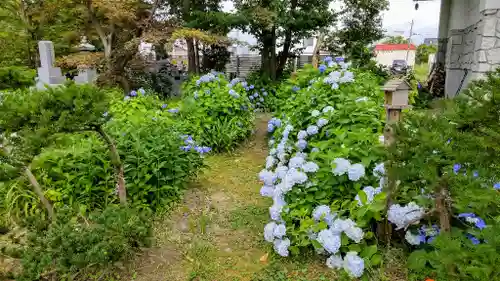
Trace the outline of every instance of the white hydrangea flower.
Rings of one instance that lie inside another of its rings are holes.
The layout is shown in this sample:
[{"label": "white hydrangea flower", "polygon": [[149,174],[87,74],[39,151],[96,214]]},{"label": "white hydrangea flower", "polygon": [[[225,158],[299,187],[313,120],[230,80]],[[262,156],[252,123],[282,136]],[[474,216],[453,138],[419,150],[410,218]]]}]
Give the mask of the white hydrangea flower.
[{"label": "white hydrangea flower", "polygon": [[348,252],[345,257],[344,260],[343,267],[344,269],[350,276],[358,278],[362,276],[364,271],[364,260],[358,256],[356,252]]},{"label": "white hydrangea flower", "polygon": [[356,243],[360,243],[364,236],[364,233],[362,229],[356,226],[351,226],[345,230],[346,235]]},{"label": "white hydrangea flower", "polygon": [[297,136],[299,140],[300,139],[304,139],[307,138],[308,135],[306,131],[304,130],[300,130],[302,131],[299,131]]},{"label": "white hydrangea flower", "polygon": [[272,197],[274,195],[275,191],[275,190],[274,186],[265,185],[261,188],[260,192],[261,196],[266,197]]},{"label": "white hydrangea flower", "polygon": [[332,254],[336,254],[339,250],[341,245],[341,239],[340,235],[337,235],[333,234],[330,230],[326,229],[321,231],[318,234],[317,240],[323,247],[326,251]]},{"label": "white hydrangea flower", "polygon": [[385,175],[385,167],[383,162],[377,164],[373,170],[373,175],[379,178]]},{"label": "white hydrangea flower", "polygon": [[319,152],[319,148],[315,147],[311,149],[311,152]]},{"label": "white hydrangea flower", "polygon": [[342,158],[335,158],[332,162],[336,165],[334,169],[332,169],[332,173],[337,176],[340,176],[345,174],[349,169],[349,168],[351,165],[349,160]]},{"label": "white hydrangea flower", "polygon": [[277,156],[280,161],[280,162],[284,162],[287,158],[287,154],[284,152],[279,152]]},{"label": "white hydrangea flower", "polygon": [[279,239],[275,240],[274,245],[274,250],[281,256],[286,257],[290,254],[289,253],[288,249],[290,245],[290,241],[287,237],[286,239]]},{"label": "white hydrangea flower", "polygon": [[291,180],[286,180],[286,179],[280,183],[276,185],[276,190],[279,190],[281,194],[285,194],[290,191],[293,187],[295,183]]},{"label": "white hydrangea flower", "polygon": [[335,213],[331,213],[331,210],[329,206],[325,205],[319,205],[313,210],[312,215],[313,219],[314,219],[319,222],[320,221],[323,219],[328,225],[331,225],[333,220],[336,216],[336,214]]},{"label": "white hydrangea flower", "polygon": [[[382,188],[376,188],[376,189],[371,186],[367,186],[362,190],[366,195],[367,199],[366,204],[368,204],[372,202],[375,196],[375,195],[379,194],[382,190]],[[359,195],[356,195],[355,200],[359,201],[358,202],[358,206],[362,206],[363,205],[361,200],[359,197]]]},{"label": "white hydrangea flower", "polygon": [[303,152],[296,152],[295,155],[296,157],[300,157],[306,159],[307,157],[307,153]]},{"label": "white hydrangea flower", "polygon": [[319,130],[317,126],[313,125],[309,126],[308,126],[306,130],[308,135],[314,135],[318,133],[318,129]]},{"label": "white hydrangea flower", "polygon": [[405,239],[409,244],[414,245],[419,245],[421,242],[420,236],[418,235],[413,234],[410,230],[407,230],[405,235]]},{"label": "white hydrangea flower", "polygon": [[267,157],[266,158],[266,169],[270,169],[271,168],[275,165],[276,161],[276,160],[273,156],[269,156]]},{"label": "white hydrangea flower", "polygon": [[269,222],[269,223],[265,225],[264,230],[264,239],[268,242],[273,242],[274,240],[274,231],[277,225],[275,222]]},{"label": "white hydrangea flower", "polygon": [[380,135],[379,137],[379,141],[382,145],[383,144],[385,143],[385,139],[384,135]]},{"label": "white hydrangea flower", "polygon": [[344,220],[339,218],[335,220],[334,220],[332,224],[330,229],[332,232],[333,233],[339,235],[343,232],[344,232],[348,229],[354,227],[356,227],[356,223],[350,219],[348,219]]},{"label": "white hydrangea flower", "polygon": [[288,180],[294,183],[301,184],[305,183],[306,182],[308,178],[306,174],[305,173],[292,168],[293,169],[289,169],[286,180]]},{"label": "white hydrangea flower", "polygon": [[331,255],[326,261],[327,268],[328,267],[332,269],[339,269],[343,267],[343,261],[341,256],[339,255]]},{"label": "white hydrangea flower", "polygon": [[302,166],[304,164],[305,160],[305,159],[301,157],[296,156],[292,158],[291,158],[289,162],[289,168],[298,168]]},{"label": "white hydrangea flower", "polygon": [[288,126],[287,124],[284,130],[287,132],[289,132],[293,130],[293,126],[288,124]]},{"label": "white hydrangea flower", "polygon": [[328,106],[324,107],[322,111],[323,113],[332,112],[334,111],[334,108],[331,106]]},{"label": "white hydrangea flower", "polygon": [[309,161],[302,165],[302,169],[306,172],[317,172],[319,169],[319,167],[315,162]]},{"label": "white hydrangea flower", "polygon": [[311,116],[316,117],[320,115],[320,112],[318,110],[314,110],[311,112]]},{"label": "white hydrangea flower", "polygon": [[276,154],[277,153],[277,149],[276,148],[272,148],[271,150],[270,148],[269,155],[271,155],[272,156]]},{"label": "white hydrangea flower", "polygon": [[286,228],[285,224],[278,224],[274,229],[274,236],[281,239],[282,237],[286,235]]},{"label": "white hydrangea flower", "polygon": [[388,211],[388,220],[392,223],[396,225],[396,229],[400,229],[404,227],[409,223],[413,221],[417,222],[416,221],[424,215],[424,209],[413,202],[411,202],[405,206],[401,206],[398,204],[391,205]]},{"label": "white hydrangea flower", "polygon": [[348,171],[348,176],[349,180],[353,181],[357,181],[363,177],[365,176],[365,170],[364,166],[360,163],[358,163],[350,166],[349,167],[347,173]]}]

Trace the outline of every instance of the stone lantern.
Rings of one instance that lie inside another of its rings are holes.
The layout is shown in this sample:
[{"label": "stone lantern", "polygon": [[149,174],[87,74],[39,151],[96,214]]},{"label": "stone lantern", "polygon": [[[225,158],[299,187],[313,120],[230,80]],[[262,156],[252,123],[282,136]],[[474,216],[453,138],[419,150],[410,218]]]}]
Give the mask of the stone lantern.
[{"label": "stone lantern", "polygon": [[[79,65],[78,68],[78,75],[74,77],[74,79],[75,83],[79,84],[83,84],[92,83],[97,76],[97,73],[95,69],[88,65]],[[86,36],[82,36],[80,44],[75,48],[78,53],[84,54],[89,53],[95,51],[95,46],[89,43],[88,44],[87,38]]]}]

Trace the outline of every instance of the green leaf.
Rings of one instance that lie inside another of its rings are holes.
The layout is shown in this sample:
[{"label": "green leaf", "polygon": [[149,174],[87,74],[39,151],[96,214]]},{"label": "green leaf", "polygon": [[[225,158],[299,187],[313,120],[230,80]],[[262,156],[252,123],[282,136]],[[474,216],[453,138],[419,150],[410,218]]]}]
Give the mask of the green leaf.
[{"label": "green leaf", "polygon": [[370,261],[373,266],[376,266],[381,264],[382,260],[382,255],[378,254],[374,254],[371,258]]},{"label": "green leaf", "polygon": [[417,250],[413,252],[412,252],[408,258],[408,265],[410,269],[416,270],[420,270],[424,268],[425,268],[428,259],[427,257],[428,253],[424,250]]}]

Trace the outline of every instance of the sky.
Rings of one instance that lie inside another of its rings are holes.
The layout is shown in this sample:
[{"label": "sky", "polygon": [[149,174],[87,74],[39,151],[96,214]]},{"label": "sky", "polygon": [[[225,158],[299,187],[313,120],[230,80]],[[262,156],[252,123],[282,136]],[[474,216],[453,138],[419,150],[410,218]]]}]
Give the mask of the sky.
[{"label": "sky", "polygon": [[[440,2],[442,0],[435,0],[419,2],[419,10],[415,11],[414,7],[416,3],[411,0],[389,0],[390,4],[389,10],[383,13],[383,26],[389,35],[401,35],[408,37],[412,19],[414,20],[414,33],[418,34],[412,37],[412,41],[418,44],[422,42],[424,38],[431,37],[429,38],[437,37],[438,29]],[[229,36],[234,38],[239,36],[239,40],[246,41],[251,44],[255,44],[255,39],[249,35],[232,31]],[[232,11],[234,8],[231,1],[225,1],[223,4],[223,10],[228,11]],[[338,2],[331,4],[332,8],[337,9],[340,7],[339,0],[335,1]]]}]

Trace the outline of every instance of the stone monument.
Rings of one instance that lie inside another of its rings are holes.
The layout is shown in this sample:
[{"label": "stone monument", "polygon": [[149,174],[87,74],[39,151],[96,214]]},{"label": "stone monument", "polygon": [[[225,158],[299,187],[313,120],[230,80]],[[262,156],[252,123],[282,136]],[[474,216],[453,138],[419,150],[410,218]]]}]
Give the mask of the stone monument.
[{"label": "stone monument", "polygon": [[37,89],[44,89],[48,86],[50,87],[59,85],[64,83],[65,79],[61,72],[61,69],[57,67],[54,67],[55,58],[54,47],[52,41],[39,41],[38,44],[40,57],[41,67],[38,68],[38,74],[36,86]]}]

